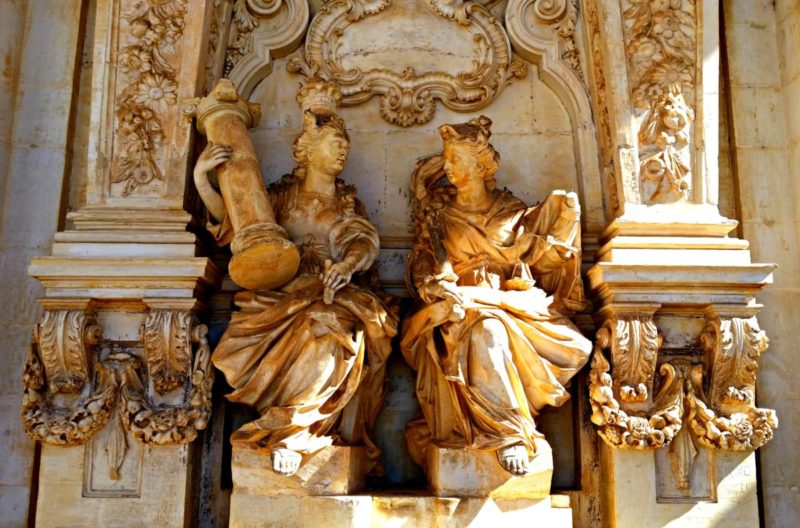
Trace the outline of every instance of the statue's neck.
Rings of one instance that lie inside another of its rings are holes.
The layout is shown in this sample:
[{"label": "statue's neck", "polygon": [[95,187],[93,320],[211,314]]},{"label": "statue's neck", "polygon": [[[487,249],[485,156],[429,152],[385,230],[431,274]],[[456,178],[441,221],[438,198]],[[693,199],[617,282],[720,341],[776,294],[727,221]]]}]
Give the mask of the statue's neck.
[{"label": "statue's neck", "polygon": [[309,167],[305,177],[300,186],[301,191],[315,193],[330,196],[336,196],[336,177],[321,171],[313,167]]},{"label": "statue's neck", "polygon": [[465,183],[458,187],[454,202],[455,207],[459,209],[469,211],[482,210],[489,206],[491,199],[491,194],[486,189],[484,181],[482,179],[479,181]]}]

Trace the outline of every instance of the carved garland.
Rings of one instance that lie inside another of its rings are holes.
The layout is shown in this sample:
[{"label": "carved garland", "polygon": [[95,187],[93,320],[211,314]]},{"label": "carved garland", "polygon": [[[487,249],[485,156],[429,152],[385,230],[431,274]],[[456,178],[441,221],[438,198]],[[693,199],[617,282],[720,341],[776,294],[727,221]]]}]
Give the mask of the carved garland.
[{"label": "carved garland", "polygon": [[[89,366],[93,348],[100,338],[100,329],[93,317],[81,311],[46,311],[33,333],[33,338],[23,373],[23,398],[21,408],[21,419],[26,432],[33,440],[60,445],[78,445],[84,443],[109,422],[115,398],[115,386],[109,373],[101,363],[94,366],[94,389],[90,390]],[[49,400],[49,394],[73,395],[74,403],[67,407],[54,407]]]},{"label": "carved garland", "polygon": [[344,67],[339,53],[344,33],[353,25],[366,18],[381,12],[392,4],[392,0],[332,0],[319,10],[307,32],[304,56],[291,59],[288,68],[292,71],[303,73],[307,79],[316,78],[336,83],[343,95],[342,105],[355,105],[366,101],[375,95],[381,95],[380,112],[385,120],[405,127],[429,122],[433,118],[437,99],[449,108],[459,111],[477,110],[493,100],[512,79],[524,77],[527,72],[525,64],[519,61],[512,61],[509,42],[502,26],[486,7],[478,3],[459,0],[426,0],[432,10],[439,16],[471,30],[475,47],[474,70],[453,75],[441,72],[416,73],[411,67],[399,72],[378,68],[365,71],[355,68],[349,70]]},{"label": "carved garland", "polygon": [[[591,370],[589,395],[593,413],[591,419],[598,428],[598,433],[611,446],[621,448],[647,449],[664,447],[670,444],[682,425],[683,399],[682,378],[671,364],[663,363],[659,369],[661,390],[650,404],[640,405],[641,409],[636,411],[623,409],[620,401],[641,404],[650,399],[650,391],[654,383],[656,360],[661,341],[652,319],[629,318],[622,320],[611,319],[598,332]],[[603,353],[604,349],[611,349],[616,374],[618,364],[625,384],[609,375],[610,366]]]},{"label": "carved garland", "polygon": [[689,154],[690,136],[694,118],[692,106],[695,82],[696,26],[695,0],[625,0],[624,21],[624,33],[632,100],[635,108],[648,111],[639,131],[640,180],[643,187],[650,183],[653,188],[646,198],[648,202],[670,201],[685,195],[688,190],[690,170],[685,161]]},{"label": "carved garland", "polygon": [[[210,349],[205,325],[198,325],[192,316],[186,312],[158,311],[148,316],[144,336],[148,367],[155,391],[162,393],[186,386],[182,405],[175,406],[154,404],[149,394],[141,360],[132,354],[115,347],[103,360],[94,362],[94,380],[87,375],[94,356],[93,347],[100,341],[101,331],[93,317],[79,310],[46,311],[41,323],[36,327],[23,374],[24,395],[21,407],[21,418],[26,432],[34,440],[57,445],[81,445],[111,422],[107,447],[112,478],[117,478],[127,449],[126,429],[144,444],[190,443],[207,424],[211,410],[211,392],[214,376],[210,363]],[[54,407],[50,401],[56,393],[71,396],[74,404],[64,407]],[[197,347],[192,365],[192,344]]]},{"label": "carved garland", "polygon": [[131,3],[131,8],[122,15],[127,23],[128,33],[134,42],[120,50],[118,62],[120,71],[128,76],[128,84],[118,96],[116,111],[117,133],[122,148],[114,155],[118,160],[118,165],[111,178],[112,183],[125,183],[122,194],[127,196],[141,186],[147,186],[154,180],[164,180],[163,175],[156,162],[155,153],[161,148],[164,137],[162,118],[169,108],[177,102],[177,83],[176,50],[177,44],[183,34],[187,0],[137,0]]},{"label": "carved garland", "polygon": [[688,402],[695,414],[690,424],[700,443],[706,447],[739,451],[756,449],[764,445],[772,439],[774,429],[779,426],[775,410],[755,407],[755,389],[758,367],[758,358],[767,348],[768,340],[754,317],[749,319],[736,318],[723,320],[715,319],[709,322],[701,338],[701,342],[709,358],[710,381],[707,400],[704,393],[702,371],[693,371],[691,390],[688,395]]}]

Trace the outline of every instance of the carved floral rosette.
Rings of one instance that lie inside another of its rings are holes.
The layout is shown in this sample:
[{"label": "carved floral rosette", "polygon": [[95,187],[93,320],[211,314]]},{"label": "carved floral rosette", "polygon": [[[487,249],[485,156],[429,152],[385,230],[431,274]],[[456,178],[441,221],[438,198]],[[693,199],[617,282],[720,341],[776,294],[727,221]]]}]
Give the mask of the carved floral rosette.
[{"label": "carved floral rosette", "polygon": [[481,3],[458,0],[423,0],[438,17],[468,31],[474,51],[471,70],[453,74],[437,71],[417,73],[410,65],[401,71],[379,68],[362,69],[345,65],[340,53],[345,35],[351,27],[381,13],[393,4],[395,0],[333,0],[321,6],[309,28],[302,57],[294,57],[289,64],[290,71],[301,72],[307,79],[316,78],[335,83],[341,91],[343,106],[362,104],[374,96],[380,96],[380,115],[387,121],[404,127],[428,123],[434,117],[436,100],[455,111],[474,111],[490,103],[512,79],[524,77],[528,72],[524,62],[513,60],[508,38],[500,21]]},{"label": "carved floral rosette", "polygon": [[[81,310],[47,310],[35,330],[23,375],[24,390],[21,417],[26,432],[34,440],[57,445],[82,445],[110,423],[108,447],[112,477],[121,465],[127,448],[125,430],[145,444],[191,443],[207,425],[211,410],[211,393],[214,376],[210,364],[210,349],[205,325],[200,325],[187,311],[155,310],[149,314],[143,329],[145,361],[111,342],[108,353],[95,355],[93,347],[100,342],[101,329],[92,315]],[[163,394],[181,390],[180,405],[167,405],[154,402],[152,392]]]},{"label": "carved floral rosette", "polygon": [[704,379],[702,369],[698,368],[693,371],[687,401],[694,415],[689,422],[701,445],[711,448],[738,451],[752,450],[763,446],[772,439],[774,429],[778,427],[778,419],[774,410],[755,407],[755,389],[758,367],[758,359],[768,346],[768,340],[765,334],[759,327],[755,317],[725,319],[715,318],[709,321],[700,339],[708,359],[708,376]]},{"label": "carved floral rosette", "polygon": [[685,196],[691,184],[690,177],[691,137],[694,120],[694,96],[697,62],[697,20],[699,8],[694,0],[622,0],[624,36],[632,103],[635,109],[645,112],[639,131],[640,182],[645,203],[661,203],[675,201]]},{"label": "carved floral rosette", "polygon": [[[651,396],[656,379],[656,362],[661,340],[652,318],[611,318],[598,330],[590,375],[589,397],[592,408],[592,421],[598,428],[599,435],[611,446],[619,448],[648,449],[668,446],[681,428],[684,411],[684,399],[681,374],[671,364],[663,363],[659,368],[660,389],[656,397]],[[610,350],[614,366],[613,376],[609,363],[604,354],[604,350]]]}]

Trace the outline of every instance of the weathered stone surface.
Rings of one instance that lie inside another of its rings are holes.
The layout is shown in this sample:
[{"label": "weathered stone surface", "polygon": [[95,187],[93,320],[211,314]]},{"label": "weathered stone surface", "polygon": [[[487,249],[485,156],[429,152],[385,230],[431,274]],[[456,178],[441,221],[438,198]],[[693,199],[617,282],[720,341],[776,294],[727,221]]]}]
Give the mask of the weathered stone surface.
[{"label": "weathered stone surface", "polygon": [[520,499],[537,500],[549,496],[553,470],[552,450],[547,441],[536,441],[538,452],[529,465],[529,472],[522,476],[512,475],[501,467],[494,452],[487,451],[448,449],[430,446],[428,456],[428,474],[430,490],[438,497],[490,497],[494,499]]},{"label": "weathered stone surface", "polygon": [[280,495],[315,496],[349,495],[360,491],[364,488],[366,471],[366,451],[365,447],[335,446],[327,447],[313,454],[304,455],[300,468],[294,475],[288,476],[281,475],[273,471],[269,451],[236,446],[233,451],[232,468],[235,494],[268,497]]}]

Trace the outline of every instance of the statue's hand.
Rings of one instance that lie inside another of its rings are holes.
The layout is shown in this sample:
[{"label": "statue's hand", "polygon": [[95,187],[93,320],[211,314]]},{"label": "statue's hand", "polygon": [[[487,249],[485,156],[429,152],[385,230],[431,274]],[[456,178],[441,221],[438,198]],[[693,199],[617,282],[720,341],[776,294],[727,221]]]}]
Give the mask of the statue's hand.
[{"label": "statue's hand", "polygon": [[432,303],[439,299],[444,300],[449,300],[456,304],[460,305],[464,302],[464,298],[459,288],[455,282],[436,276],[430,276],[418,290],[421,298],[427,303]]},{"label": "statue's hand", "polygon": [[326,261],[326,267],[323,276],[323,283],[325,287],[325,301],[328,305],[333,299],[333,294],[342,288],[350,282],[355,267],[356,266],[347,259],[340,261],[330,265],[330,261]]},{"label": "statue's hand", "polygon": [[230,160],[233,152],[229,145],[217,145],[213,143],[209,143],[199,157],[195,166],[195,175],[202,174],[206,174],[221,164]]}]

